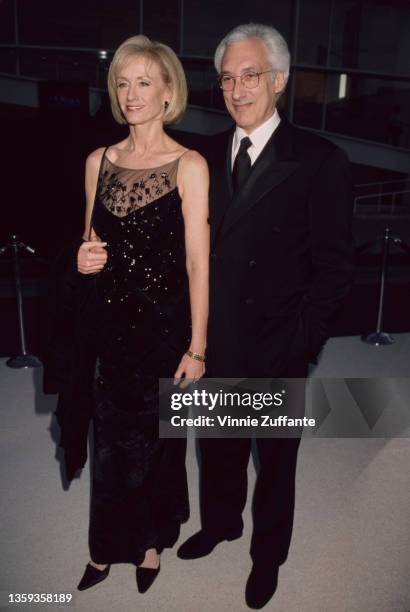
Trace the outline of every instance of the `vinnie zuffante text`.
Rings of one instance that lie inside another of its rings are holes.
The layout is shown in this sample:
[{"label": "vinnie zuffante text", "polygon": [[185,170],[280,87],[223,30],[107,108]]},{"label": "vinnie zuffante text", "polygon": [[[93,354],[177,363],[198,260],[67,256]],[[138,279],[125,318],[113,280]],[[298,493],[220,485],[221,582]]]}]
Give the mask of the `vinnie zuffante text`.
[{"label": "vinnie zuffante text", "polygon": [[[279,408],[283,406],[286,393],[285,389],[276,393],[242,392],[225,392],[221,390],[214,393],[204,390],[195,390],[191,392],[171,394],[171,408],[174,412],[184,408],[195,407],[217,412],[219,408],[228,408],[239,409],[250,408],[256,411],[260,411],[264,408]],[[249,415],[238,417],[224,414],[213,416],[200,415],[193,417],[183,417],[179,415],[173,415],[170,419],[171,425],[175,427],[254,427],[314,427],[316,423],[314,418],[291,418],[286,415],[273,416],[269,414],[260,414],[256,417]]]}]

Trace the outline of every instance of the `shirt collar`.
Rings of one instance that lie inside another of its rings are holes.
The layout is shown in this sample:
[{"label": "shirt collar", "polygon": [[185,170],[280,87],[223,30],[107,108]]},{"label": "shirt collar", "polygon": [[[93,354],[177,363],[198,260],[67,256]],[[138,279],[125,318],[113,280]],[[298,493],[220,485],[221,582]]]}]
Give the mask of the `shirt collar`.
[{"label": "shirt collar", "polygon": [[252,132],[248,134],[241,128],[237,126],[234,134],[232,150],[233,158],[234,158],[240,145],[242,138],[249,136],[253,146],[248,149],[249,154],[255,159],[261,152],[271,136],[278,126],[280,122],[280,117],[276,108],[273,115],[267,120]]}]

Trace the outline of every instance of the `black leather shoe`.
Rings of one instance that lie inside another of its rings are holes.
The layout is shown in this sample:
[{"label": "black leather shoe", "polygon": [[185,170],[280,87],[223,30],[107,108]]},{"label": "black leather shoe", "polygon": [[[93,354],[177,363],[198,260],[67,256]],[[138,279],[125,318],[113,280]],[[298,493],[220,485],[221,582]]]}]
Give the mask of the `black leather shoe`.
[{"label": "black leather shoe", "polygon": [[252,569],[247,581],[245,595],[246,602],[249,607],[253,609],[261,609],[267,604],[277,590],[279,566],[268,567],[259,565],[253,565]]},{"label": "black leather shoe", "polygon": [[82,578],[77,588],[81,591],[89,588],[104,580],[108,576],[110,568],[110,564],[103,570],[99,570],[90,564],[88,562],[86,569]]},{"label": "black leather shoe", "polygon": [[158,575],[160,571],[160,565],[156,569],[145,567],[136,567],[136,580],[139,593],[145,593],[150,587]]},{"label": "black leather shoe", "polygon": [[210,554],[217,544],[223,541],[231,541],[241,537],[242,532],[234,532],[223,535],[217,535],[204,530],[201,530],[196,533],[180,546],[177,552],[177,556],[182,559],[196,559]]}]

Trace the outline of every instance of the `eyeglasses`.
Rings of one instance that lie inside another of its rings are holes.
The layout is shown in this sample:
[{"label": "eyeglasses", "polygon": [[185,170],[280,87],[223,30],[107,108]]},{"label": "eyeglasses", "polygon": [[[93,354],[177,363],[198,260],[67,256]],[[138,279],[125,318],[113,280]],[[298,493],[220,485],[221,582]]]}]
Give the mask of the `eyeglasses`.
[{"label": "eyeglasses", "polygon": [[224,74],[220,75],[218,80],[220,88],[224,91],[233,91],[237,77],[240,79],[242,85],[246,88],[251,89],[255,88],[259,85],[259,81],[260,75],[270,72],[273,72],[273,69],[264,71],[258,72],[249,71],[241,75],[235,76]]}]

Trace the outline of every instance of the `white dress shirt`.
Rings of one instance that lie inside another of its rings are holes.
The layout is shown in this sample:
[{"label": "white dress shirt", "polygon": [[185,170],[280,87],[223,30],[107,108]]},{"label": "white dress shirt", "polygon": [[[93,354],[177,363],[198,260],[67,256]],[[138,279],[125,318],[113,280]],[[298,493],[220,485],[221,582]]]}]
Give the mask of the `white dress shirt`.
[{"label": "white dress shirt", "polygon": [[250,134],[248,134],[241,128],[237,126],[233,137],[231,161],[231,170],[233,167],[235,158],[237,154],[242,138],[249,137],[252,143],[247,152],[249,154],[251,161],[251,165],[253,165],[280,122],[280,117],[276,108],[273,115]]}]

